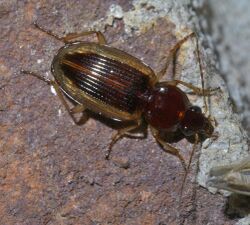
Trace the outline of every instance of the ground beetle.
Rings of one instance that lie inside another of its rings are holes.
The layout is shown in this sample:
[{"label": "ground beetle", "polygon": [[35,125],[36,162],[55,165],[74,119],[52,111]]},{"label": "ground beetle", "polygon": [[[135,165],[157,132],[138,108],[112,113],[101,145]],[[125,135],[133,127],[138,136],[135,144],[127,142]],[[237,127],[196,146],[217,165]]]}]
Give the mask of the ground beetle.
[{"label": "ground beetle", "polygon": [[[169,133],[179,131],[186,137],[195,136],[195,143],[200,142],[199,135],[211,137],[214,129],[210,118],[205,117],[205,113],[203,114],[200,107],[196,106],[192,106],[187,96],[177,85],[180,84],[190,89],[197,94],[205,96],[211,93],[212,89],[204,89],[204,85],[203,76],[199,54],[198,43],[195,33],[191,33],[176,43],[170,51],[163,69],[157,74],[148,66],[138,59],[122,51],[107,45],[104,35],[100,32],[94,31],[83,32],[78,34],[70,34],[65,37],[61,38],[49,31],[42,28],[35,22],[35,26],[42,31],[65,43],[65,46],[60,49],[53,60],[51,70],[55,80],[49,80],[46,78],[30,71],[23,71],[21,72],[35,76],[53,86],[62,102],[73,119],[77,123],[74,113],[84,112],[87,109],[113,119],[121,121],[132,121],[133,125],[120,129],[113,137],[107,154],[107,158],[109,157],[112,147],[117,140],[140,126],[143,118],[148,123],[155,138],[161,145],[165,151],[178,157],[186,170],[186,165],[184,160],[178,149],[168,143],[161,137],[160,133]],[[189,39],[194,37],[196,38],[198,58],[201,74],[202,88],[198,88],[189,83],[174,79],[170,81],[158,82],[166,72],[169,65],[181,45]],[[98,42],[92,42],[72,41],[73,39],[94,34],[97,36]],[[64,98],[64,94],[76,103],[75,108],[70,108]]]}]

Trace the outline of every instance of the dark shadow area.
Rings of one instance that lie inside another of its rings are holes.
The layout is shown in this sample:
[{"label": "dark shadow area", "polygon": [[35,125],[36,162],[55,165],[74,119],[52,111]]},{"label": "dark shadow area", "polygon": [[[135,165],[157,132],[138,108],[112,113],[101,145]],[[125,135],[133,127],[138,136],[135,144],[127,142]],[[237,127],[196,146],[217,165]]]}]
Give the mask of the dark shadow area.
[{"label": "dark shadow area", "polygon": [[242,195],[233,193],[233,194],[228,197],[227,203],[225,209],[225,214],[231,219],[242,218],[250,214],[250,196]]},{"label": "dark shadow area", "polygon": [[[181,141],[182,139],[186,139],[189,142],[193,144],[195,143],[195,135],[190,136],[186,136],[179,130],[178,130],[174,132],[161,132],[160,135],[163,139],[164,140],[169,143],[175,143]],[[199,138],[200,142],[201,142],[205,141],[207,137],[201,134],[199,134]]]}]

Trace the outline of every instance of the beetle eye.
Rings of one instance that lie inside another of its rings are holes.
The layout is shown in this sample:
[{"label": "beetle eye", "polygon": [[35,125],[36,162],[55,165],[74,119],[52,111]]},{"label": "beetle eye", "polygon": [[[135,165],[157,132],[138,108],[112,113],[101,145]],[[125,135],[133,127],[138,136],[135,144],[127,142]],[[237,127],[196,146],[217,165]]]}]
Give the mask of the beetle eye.
[{"label": "beetle eye", "polygon": [[192,112],[201,113],[202,113],[201,108],[198,106],[191,106],[190,109]]}]

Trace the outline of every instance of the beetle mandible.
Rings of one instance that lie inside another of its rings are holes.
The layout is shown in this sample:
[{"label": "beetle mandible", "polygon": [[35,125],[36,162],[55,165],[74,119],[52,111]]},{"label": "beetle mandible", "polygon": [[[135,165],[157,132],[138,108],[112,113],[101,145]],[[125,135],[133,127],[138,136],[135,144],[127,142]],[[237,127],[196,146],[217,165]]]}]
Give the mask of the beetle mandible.
[{"label": "beetle mandible", "polygon": [[[118,130],[112,138],[106,158],[109,158],[111,150],[116,141],[141,125],[143,118],[147,122],[155,139],[162,146],[163,150],[178,157],[184,168],[187,169],[185,161],[179,150],[163,139],[161,133],[169,133],[179,131],[186,137],[194,136],[197,144],[200,140],[199,136],[211,137],[214,129],[210,118],[205,116],[200,107],[192,105],[187,96],[177,85],[180,84],[190,89],[195,93],[204,97],[205,108],[207,109],[205,95],[209,95],[214,89],[204,89],[203,74],[199,55],[198,40],[194,32],[191,33],[176,43],[170,51],[163,69],[157,74],[147,65],[138,59],[125,52],[109,46],[106,41],[104,36],[101,32],[95,31],[89,31],[76,34],[70,34],[64,37],[60,37],[34,23],[37,28],[60,41],[62,41],[66,44],[59,50],[52,63],[51,71],[55,79],[51,80],[30,71],[22,70],[23,73],[35,76],[53,86],[62,102],[76,124],[75,113],[83,112],[87,109],[113,119],[121,121],[130,121],[134,124]],[[169,65],[178,50],[184,42],[193,37],[196,38],[196,45],[202,83],[202,88],[196,87],[189,83],[175,79],[168,81],[160,82],[160,80],[166,72]],[[98,42],[92,42],[72,41],[73,39],[94,34],[97,36]],[[64,94],[76,103],[75,107],[71,108],[65,100]]]}]

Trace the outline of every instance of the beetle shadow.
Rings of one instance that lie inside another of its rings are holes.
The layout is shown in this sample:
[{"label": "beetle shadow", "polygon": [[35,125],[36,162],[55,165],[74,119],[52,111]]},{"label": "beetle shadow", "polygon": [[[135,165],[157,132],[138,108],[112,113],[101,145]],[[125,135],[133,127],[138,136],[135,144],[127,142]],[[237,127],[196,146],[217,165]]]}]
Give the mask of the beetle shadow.
[{"label": "beetle shadow", "polygon": [[[89,118],[91,118],[100,122],[108,127],[118,131],[119,130],[127,127],[131,125],[136,124],[132,121],[121,121],[106,117],[102,114],[96,113],[87,109],[85,112],[86,112],[87,118],[83,116],[80,116],[77,125],[84,125],[88,119]],[[160,132],[160,137],[166,142],[171,144],[176,143],[182,140],[182,139],[186,139],[189,143],[195,144],[195,135],[190,136],[188,137],[183,134],[180,130],[178,130],[174,132]],[[124,136],[126,136],[133,139],[146,139],[148,136],[148,125],[144,118],[142,118],[142,122],[140,126],[130,131],[131,135],[127,134]],[[202,135],[199,135],[199,139],[202,143],[206,138],[206,137]],[[140,136],[133,136],[133,134],[143,134]]]},{"label": "beetle shadow", "polygon": [[[121,129],[125,128],[131,125],[135,124],[135,122],[131,121],[121,121],[106,117],[102,115],[89,110],[86,110],[88,117],[98,121],[110,128],[111,128],[117,131]],[[128,138],[137,139],[146,139],[148,135],[147,128],[147,123],[143,120],[140,126],[130,131],[131,135],[128,134],[124,135],[130,137]],[[133,134],[143,134],[139,136],[133,136]],[[77,125],[83,125],[86,121],[83,120],[83,123]],[[81,119],[80,120],[81,122]]]},{"label": "beetle shadow", "polygon": [[[165,141],[172,144],[172,143],[176,143],[182,140],[183,139],[185,139],[190,143],[194,144],[196,140],[195,137],[195,135],[190,136],[186,136],[179,130],[178,130],[174,132],[160,132],[160,137]],[[206,137],[203,135],[199,134],[199,141],[201,142],[206,141],[204,140],[208,137]]]}]

